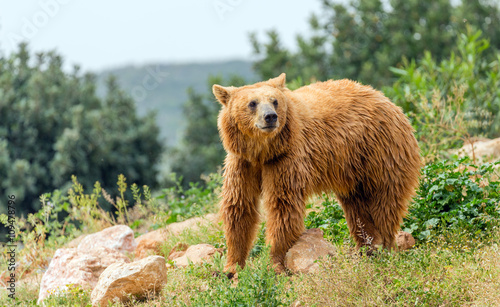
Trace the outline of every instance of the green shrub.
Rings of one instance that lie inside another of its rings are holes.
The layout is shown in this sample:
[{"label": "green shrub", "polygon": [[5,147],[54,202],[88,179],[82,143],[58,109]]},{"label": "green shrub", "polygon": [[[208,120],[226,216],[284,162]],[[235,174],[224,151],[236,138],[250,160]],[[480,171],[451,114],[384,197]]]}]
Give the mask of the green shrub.
[{"label": "green shrub", "polygon": [[[232,281],[223,276],[212,277],[208,279],[208,289],[191,298],[191,306],[289,306],[293,301],[293,291],[287,289],[288,277],[284,275],[277,275],[272,268],[269,253],[268,247],[263,250],[260,256],[250,263],[242,270],[238,272],[238,281],[237,286],[232,286]],[[215,261],[219,263],[220,270],[224,261]]]},{"label": "green shrub", "polygon": [[[96,77],[91,74],[82,74],[78,66],[69,72],[64,68],[65,64],[62,57],[54,52],[31,54],[26,44],[21,44],[17,51],[8,56],[0,55],[0,177],[2,181],[0,188],[0,199],[6,199],[8,194],[16,196],[16,200],[24,205],[18,207],[18,213],[26,215],[40,209],[40,204],[37,199],[40,194],[59,188],[65,191],[71,184],[71,174],[78,174],[80,182],[89,187],[97,180],[107,189],[113,187],[115,178],[121,173],[125,174],[131,181],[157,187],[157,170],[156,165],[160,159],[163,148],[154,114],[150,112],[143,117],[137,115],[135,102],[123,92],[115,78],[110,77],[106,84],[106,96],[101,98],[96,95]],[[0,213],[6,213],[6,206],[0,203]]]},{"label": "green shrub", "polygon": [[447,161],[432,163],[424,167],[422,171],[422,179],[414,201],[410,208],[409,213],[404,223],[404,229],[420,240],[427,240],[445,231],[458,230],[465,230],[473,236],[488,236],[490,227],[498,224],[500,216],[500,184],[495,168],[500,162],[484,164],[478,167],[470,163],[469,158],[463,158],[455,162]]},{"label": "green shrub", "polygon": [[481,31],[473,32],[470,28],[467,34],[461,34],[457,43],[457,52],[452,52],[450,56],[438,63],[428,51],[420,61],[405,61],[401,69],[391,68],[399,77],[392,87],[384,90],[387,96],[403,109],[408,115],[416,131],[416,136],[426,161],[431,161],[438,157],[441,151],[460,145],[462,140],[467,138],[471,135],[476,136],[482,135],[490,137],[496,137],[500,136],[500,67],[500,53],[497,53],[493,61],[487,58],[483,52],[489,48],[489,42],[481,37]]},{"label": "green shrub", "polygon": [[307,229],[316,228],[323,230],[325,238],[330,241],[341,244],[349,238],[349,232],[342,208],[339,205],[334,198],[326,194],[323,194],[323,201],[318,211],[311,211],[307,216],[305,220],[305,225]]},{"label": "green shrub", "polygon": [[177,183],[173,187],[162,190],[162,193],[155,199],[164,201],[165,207],[163,211],[157,213],[164,218],[160,218],[161,224],[156,225],[155,228],[161,227],[163,225],[188,219],[192,217],[199,216],[214,211],[218,202],[219,194],[219,190],[222,185],[222,176],[218,173],[213,173],[207,176],[201,176],[205,181],[204,185],[197,183],[189,183],[189,188],[186,189],[182,184],[182,177],[172,179]]}]

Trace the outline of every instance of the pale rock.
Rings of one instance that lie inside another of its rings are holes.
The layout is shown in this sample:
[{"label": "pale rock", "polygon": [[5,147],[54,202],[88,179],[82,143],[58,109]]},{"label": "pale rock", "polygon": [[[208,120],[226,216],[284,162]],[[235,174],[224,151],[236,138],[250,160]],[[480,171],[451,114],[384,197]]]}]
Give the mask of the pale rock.
[{"label": "pale rock", "polygon": [[495,161],[500,158],[500,137],[492,140],[488,139],[479,140],[471,143],[467,143],[460,149],[458,151],[459,156],[468,156],[472,158],[476,158],[477,162],[482,163],[486,157],[488,161],[490,160]]},{"label": "pale rock", "polygon": [[334,246],[323,238],[323,231],[316,228],[314,229],[309,229],[305,231],[294,245],[290,248],[285,257],[285,267],[294,273],[313,273],[317,271],[320,265],[315,261],[329,255],[334,255],[335,251]]},{"label": "pale rock", "polygon": [[185,250],[183,251],[175,251],[171,252],[167,258],[167,260],[173,260],[177,258],[179,258],[185,255],[186,251]]},{"label": "pale rock", "polygon": [[40,287],[38,304],[50,295],[60,293],[68,289],[68,285],[78,285],[84,288],[92,289],[96,284],[101,273],[109,266],[114,263],[124,263],[129,262],[129,259],[121,253],[111,248],[101,246],[90,250],[83,250],[75,248],[61,248],[56,251],[51,261],[47,270],[43,275]]},{"label": "pale rock", "polygon": [[78,246],[81,242],[87,235],[80,235],[80,236],[72,240],[64,245],[65,248],[77,248]]},{"label": "pale rock", "polygon": [[177,258],[173,259],[175,266],[180,267],[187,267],[191,263],[195,264],[199,264],[212,258],[213,255],[218,252],[216,248],[209,244],[198,244],[189,247],[182,256]]},{"label": "pale rock", "polygon": [[84,238],[82,240],[78,246],[78,249],[86,251],[92,250],[100,246],[103,246],[111,248],[123,253],[135,251],[137,244],[134,238],[134,234],[133,230],[129,227],[125,225],[117,225],[105,229],[99,232],[92,234],[88,235]]},{"label": "pale rock", "polygon": [[130,263],[117,263],[110,266],[102,273],[96,286],[92,292],[91,297],[92,306],[107,306],[109,302],[127,302],[131,297],[144,298],[150,295],[159,293],[167,279],[167,271],[164,258],[160,256],[149,256],[149,257]]},{"label": "pale rock", "polygon": [[136,238],[137,245],[136,256],[138,259],[143,258],[151,254],[159,254],[161,245],[166,241],[169,235],[177,236],[183,233],[184,231],[189,230],[197,231],[202,227],[206,227],[217,223],[218,219],[216,214],[208,214],[204,216],[191,218],[187,220],[170,224],[165,228],[149,232]]},{"label": "pale rock", "polygon": [[178,242],[171,250],[167,258],[167,260],[172,260],[176,258],[178,258],[184,255],[189,246],[188,244],[182,242]]},{"label": "pale rock", "polygon": [[208,214],[204,216],[192,218],[184,221],[170,224],[166,227],[168,231],[171,235],[179,235],[183,233],[186,229],[194,230],[198,230],[202,227],[206,227],[212,224],[216,224],[218,220],[217,214]]},{"label": "pale rock", "polygon": [[397,248],[398,251],[401,251],[409,249],[415,245],[415,240],[411,234],[407,232],[401,231],[399,231],[396,236],[396,240]]},{"label": "pale rock", "polygon": [[140,236],[136,238],[137,245],[136,252],[136,259],[141,259],[146,257],[152,254],[159,254],[160,250],[161,244],[166,241],[168,233],[167,229],[159,229],[147,233]]}]

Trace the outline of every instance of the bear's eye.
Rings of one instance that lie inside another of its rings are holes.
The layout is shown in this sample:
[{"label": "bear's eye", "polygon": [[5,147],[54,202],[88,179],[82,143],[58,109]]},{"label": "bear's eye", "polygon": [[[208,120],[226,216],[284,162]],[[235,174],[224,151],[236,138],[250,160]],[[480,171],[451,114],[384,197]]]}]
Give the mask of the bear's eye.
[{"label": "bear's eye", "polygon": [[272,102],[272,103],[274,106],[275,107],[279,106],[278,105],[278,103],[277,99],[273,99]]},{"label": "bear's eye", "polygon": [[249,104],[248,106],[253,109],[254,108],[257,106],[257,102],[254,100],[252,100]]}]

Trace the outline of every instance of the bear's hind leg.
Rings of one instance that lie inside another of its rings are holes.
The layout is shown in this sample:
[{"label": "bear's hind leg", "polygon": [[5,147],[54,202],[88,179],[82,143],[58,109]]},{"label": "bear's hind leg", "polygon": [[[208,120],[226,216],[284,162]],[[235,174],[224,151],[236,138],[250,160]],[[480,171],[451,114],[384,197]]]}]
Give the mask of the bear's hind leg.
[{"label": "bear's hind leg", "polygon": [[370,211],[370,205],[366,199],[360,199],[360,197],[352,196],[347,197],[338,197],[344,211],[346,220],[351,236],[355,241],[358,248],[365,246],[368,246],[370,252],[384,244],[384,239],[373,218]]},{"label": "bear's hind leg", "polygon": [[407,200],[388,195],[386,196],[382,195],[376,198],[378,202],[371,208],[375,224],[379,230],[383,240],[384,248],[391,249],[395,248],[396,235],[400,228],[403,218],[407,211]]}]

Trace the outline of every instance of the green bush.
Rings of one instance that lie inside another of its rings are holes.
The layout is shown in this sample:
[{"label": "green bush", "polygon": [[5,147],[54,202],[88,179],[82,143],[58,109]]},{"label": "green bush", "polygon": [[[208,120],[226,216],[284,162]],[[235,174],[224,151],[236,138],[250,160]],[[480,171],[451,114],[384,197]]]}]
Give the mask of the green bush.
[{"label": "green bush", "polygon": [[[122,173],[132,181],[156,187],[156,165],[159,161],[162,150],[162,144],[159,139],[159,131],[152,113],[144,117],[137,116],[134,101],[119,88],[115,79],[110,78],[107,83],[107,95],[103,98],[99,98],[96,93],[95,75],[81,73],[77,67],[70,73],[63,71],[63,59],[54,52],[39,53],[35,56],[30,55],[27,46],[23,44],[18,51],[7,57],[0,55],[0,179],[0,199],[7,199],[7,195],[15,195],[18,202],[17,214],[26,215],[40,209],[39,195],[56,189],[67,190],[71,185],[71,174],[76,175],[85,187],[91,187],[95,181],[99,180],[104,188],[114,187],[116,177]],[[0,213],[6,213],[6,202],[1,202]]]},{"label": "green bush", "polygon": [[431,161],[442,151],[459,145],[463,139],[472,136],[481,136],[496,137],[500,136],[500,79],[500,53],[497,52],[493,61],[483,54],[489,47],[489,41],[481,37],[481,32],[473,32],[470,28],[468,33],[460,35],[457,44],[457,52],[452,52],[449,57],[439,62],[428,51],[420,61],[405,61],[401,69],[391,68],[400,77],[391,88],[386,88],[385,93],[407,113],[416,131],[416,136],[426,160]]},{"label": "green bush", "polygon": [[[293,301],[294,296],[292,289],[287,289],[288,279],[285,275],[277,275],[272,267],[268,247],[263,250],[260,257],[256,258],[254,262],[250,263],[242,270],[238,272],[238,283],[236,287],[232,286],[232,281],[224,276],[212,277],[208,277],[208,289],[191,298],[191,306],[289,306]],[[219,263],[219,269],[222,269],[223,260],[214,262]],[[193,274],[188,271],[187,274]]]},{"label": "green bush", "polygon": [[422,179],[414,201],[404,222],[404,230],[410,232],[419,240],[427,240],[446,231],[459,230],[465,230],[473,236],[488,236],[490,228],[497,225],[500,217],[500,184],[495,168],[500,162],[484,164],[478,167],[470,163],[469,158],[463,158],[455,162],[447,161],[432,163],[424,167],[422,171]]},{"label": "green bush", "polygon": [[307,216],[305,220],[305,225],[307,229],[316,228],[323,230],[325,238],[330,241],[341,244],[349,238],[349,232],[342,208],[339,205],[334,198],[326,194],[323,194],[323,201],[318,211],[311,211]]},{"label": "green bush", "polygon": [[213,173],[207,176],[202,176],[205,182],[203,185],[197,182],[195,183],[190,182],[188,188],[184,188],[182,177],[171,179],[175,182],[175,186],[162,190],[161,194],[155,198],[158,200],[162,200],[164,203],[163,211],[159,211],[158,214],[165,218],[161,218],[162,225],[157,225],[154,227],[160,227],[163,225],[188,219],[196,216],[200,216],[214,211],[218,202],[219,194],[219,190],[222,185],[222,176],[218,173]]}]

